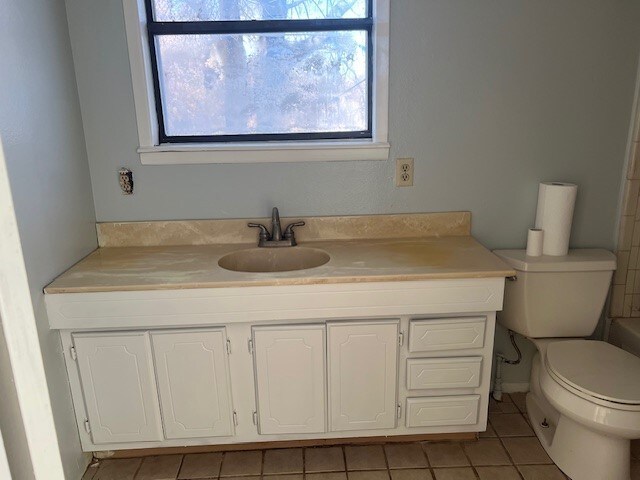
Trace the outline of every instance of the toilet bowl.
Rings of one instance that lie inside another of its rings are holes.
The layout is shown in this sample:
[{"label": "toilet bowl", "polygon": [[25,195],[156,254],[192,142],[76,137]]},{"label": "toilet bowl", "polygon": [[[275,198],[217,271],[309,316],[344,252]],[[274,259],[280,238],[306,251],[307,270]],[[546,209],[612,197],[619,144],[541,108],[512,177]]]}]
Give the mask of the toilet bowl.
[{"label": "toilet bowl", "polygon": [[544,448],[560,469],[575,480],[630,480],[630,439],[640,438],[640,384],[636,381],[629,381],[630,377],[640,378],[640,359],[616,347],[600,341],[553,339],[535,339],[534,343],[538,350],[532,370],[531,390],[527,397],[527,407],[532,425]]},{"label": "toilet bowl", "polygon": [[527,257],[523,250],[504,250],[494,252],[517,270],[517,280],[508,282],[505,289],[504,310],[498,314],[498,323],[530,339],[538,350],[532,365],[530,391],[527,395],[527,410],[534,430],[546,451],[559,468],[573,480],[630,480],[630,439],[640,438],[640,358],[606,342],[581,339],[593,333],[601,314],[615,267],[615,257],[608,251],[596,249],[572,250],[564,257]]}]

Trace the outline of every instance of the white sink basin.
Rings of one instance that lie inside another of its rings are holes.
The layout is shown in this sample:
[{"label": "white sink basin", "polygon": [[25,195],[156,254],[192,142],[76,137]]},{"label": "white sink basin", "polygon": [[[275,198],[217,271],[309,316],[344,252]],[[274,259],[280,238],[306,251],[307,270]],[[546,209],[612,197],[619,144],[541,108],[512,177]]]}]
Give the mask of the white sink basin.
[{"label": "white sink basin", "polygon": [[292,271],[308,269],[320,266],[326,263],[330,260],[330,256],[322,250],[312,248],[298,247],[285,247],[283,248],[256,248],[241,250],[223,256],[218,263],[220,267],[231,271],[260,273]]}]

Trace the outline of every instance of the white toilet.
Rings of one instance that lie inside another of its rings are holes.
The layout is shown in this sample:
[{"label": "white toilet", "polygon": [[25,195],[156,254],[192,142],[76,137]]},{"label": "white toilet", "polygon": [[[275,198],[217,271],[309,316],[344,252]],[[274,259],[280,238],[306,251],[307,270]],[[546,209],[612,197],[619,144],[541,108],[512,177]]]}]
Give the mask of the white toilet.
[{"label": "white toilet", "polygon": [[517,270],[517,279],[507,282],[503,311],[498,313],[498,322],[505,327],[527,337],[534,342],[538,350],[532,365],[530,393],[526,396],[528,413],[535,432],[549,455],[560,469],[574,480],[630,480],[630,439],[640,438],[640,358],[608,343],[581,339],[592,334],[601,315],[616,264],[614,254],[598,249],[579,249],[561,257],[527,257],[524,250],[500,250],[493,252]]}]

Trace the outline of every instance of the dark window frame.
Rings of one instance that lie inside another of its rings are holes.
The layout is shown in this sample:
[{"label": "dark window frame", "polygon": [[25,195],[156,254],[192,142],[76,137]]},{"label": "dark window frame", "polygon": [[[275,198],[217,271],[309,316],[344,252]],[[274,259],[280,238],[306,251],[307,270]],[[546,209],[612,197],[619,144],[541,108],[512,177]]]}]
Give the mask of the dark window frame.
[{"label": "dark window frame", "polygon": [[[157,116],[159,140],[159,144],[186,143],[253,142],[284,141],[336,140],[373,139],[373,80],[374,76],[373,7],[373,0],[367,0],[367,17],[359,19],[270,20],[226,21],[183,21],[177,22],[155,21],[153,13],[152,0],[145,0],[146,22],[153,81],[155,111]],[[363,31],[367,32],[367,129],[362,131],[267,134],[208,135],[171,136],[166,134],[158,65],[155,38],[164,35],[223,34],[293,33],[300,32],[349,31]]]}]

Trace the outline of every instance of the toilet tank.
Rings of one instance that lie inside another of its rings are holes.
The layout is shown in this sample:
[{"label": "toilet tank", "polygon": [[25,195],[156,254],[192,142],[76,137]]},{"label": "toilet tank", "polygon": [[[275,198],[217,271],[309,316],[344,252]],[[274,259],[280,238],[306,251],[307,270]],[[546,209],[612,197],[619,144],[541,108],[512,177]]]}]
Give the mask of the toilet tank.
[{"label": "toilet tank", "polygon": [[493,252],[507,262],[517,273],[516,279],[506,281],[503,312],[498,312],[497,321],[506,328],[525,336],[534,338],[555,337],[585,337],[592,334],[599,320],[608,293],[612,275],[616,267],[616,258],[611,252],[600,249],[574,249],[565,256],[548,256],[532,257],[526,256],[525,250],[497,250]]}]

